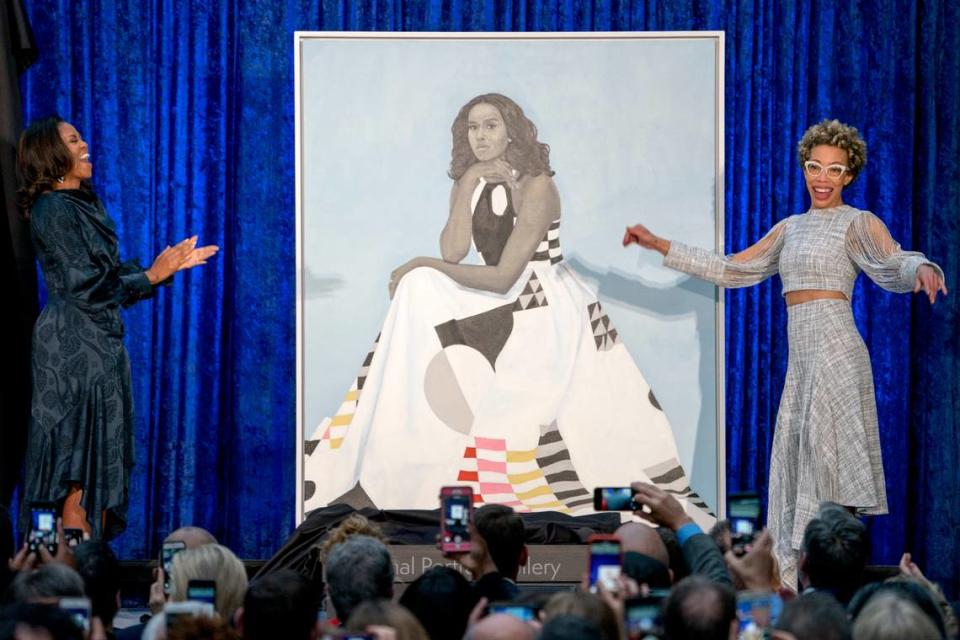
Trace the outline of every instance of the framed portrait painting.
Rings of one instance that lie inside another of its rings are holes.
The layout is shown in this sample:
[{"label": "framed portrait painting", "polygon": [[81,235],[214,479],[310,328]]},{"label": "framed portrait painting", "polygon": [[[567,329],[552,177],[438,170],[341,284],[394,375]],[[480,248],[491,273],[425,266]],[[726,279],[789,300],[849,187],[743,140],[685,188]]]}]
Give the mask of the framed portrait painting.
[{"label": "framed portrait painting", "polygon": [[300,32],[295,35],[297,187],[297,516],[338,501],[387,509],[436,508],[440,486],[469,486],[474,504],[503,503],[522,511],[592,512],[594,488],[647,480],[671,492],[704,524],[723,510],[724,482],[723,298],[715,287],[662,267],[660,254],[621,247],[625,227],[640,222],[661,235],[708,248],[723,249],[723,33],[670,33],[468,34]]}]

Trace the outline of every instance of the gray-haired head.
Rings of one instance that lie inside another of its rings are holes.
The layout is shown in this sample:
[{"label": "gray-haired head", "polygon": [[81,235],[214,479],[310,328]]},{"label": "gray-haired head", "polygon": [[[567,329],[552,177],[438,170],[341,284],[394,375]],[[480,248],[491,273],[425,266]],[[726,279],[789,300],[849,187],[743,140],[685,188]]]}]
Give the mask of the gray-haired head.
[{"label": "gray-haired head", "polygon": [[392,598],[394,573],[393,564],[386,546],[380,541],[365,535],[354,535],[332,548],[327,555],[324,570],[327,587],[338,617],[342,620],[347,620],[355,607],[363,601]]},{"label": "gray-haired head", "polygon": [[853,626],[853,640],[938,640],[943,637],[929,617],[915,604],[891,592],[879,594],[871,598],[855,620]]},{"label": "gray-haired head", "polygon": [[15,579],[11,587],[12,599],[17,602],[50,603],[54,600],[64,597],[84,597],[84,585],[82,577],[76,571],[61,563],[49,563],[41,566],[33,571],[20,573]]}]

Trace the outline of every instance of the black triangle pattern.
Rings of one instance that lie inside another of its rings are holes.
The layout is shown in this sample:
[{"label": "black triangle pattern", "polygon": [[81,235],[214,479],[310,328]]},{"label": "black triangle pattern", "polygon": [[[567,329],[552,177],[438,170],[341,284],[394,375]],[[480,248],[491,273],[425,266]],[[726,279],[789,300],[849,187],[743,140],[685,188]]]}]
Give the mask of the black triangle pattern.
[{"label": "black triangle pattern", "polygon": [[548,302],[544,291],[535,272],[533,273],[515,302],[512,309],[514,311],[522,311],[547,306]]},{"label": "black triangle pattern", "polygon": [[607,314],[603,312],[601,304],[597,302],[588,305],[587,309],[596,348],[600,351],[604,351],[612,349],[620,340],[617,330],[613,327],[612,322]]}]

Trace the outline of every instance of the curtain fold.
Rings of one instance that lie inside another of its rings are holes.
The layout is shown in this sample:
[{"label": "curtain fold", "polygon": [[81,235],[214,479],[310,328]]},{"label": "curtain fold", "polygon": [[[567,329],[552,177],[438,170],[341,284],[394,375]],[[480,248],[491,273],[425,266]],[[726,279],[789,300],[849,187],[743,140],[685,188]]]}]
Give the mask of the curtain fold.
[{"label": "curtain fold", "polygon": [[[195,1],[35,0],[28,9],[43,56],[25,76],[24,101],[28,120],[56,110],[76,124],[91,142],[98,189],[119,225],[123,250],[147,263],[164,246],[192,233],[224,247],[216,260],[178,279],[169,292],[127,314],[128,342],[134,369],[139,454],[133,487],[130,530],[116,543],[123,555],[153,556],[164,533],[180,523],[207,525],[243,557],[269,557],[292,528],[295,447],[294,130],[292,31],[296,30],[540,31],[717,30],[726,31],[726,244],[734,252],[759,239],[775,222],[808,206],[795,146],[806,126],[832,116],[859,127],[870,145],[867,169],[845,195],[848,203],[877,213],[905,248],[922,250],[944,267],[949,285],[960,286],[960,121],[960,8],[956,2],[889,0],[855,3],[748,0],[717,2],[469,0],[332,1],[216,0]],[[960,477],[958,304],[954,293],[931,309],[921,298],[885,293],[868,281],[858,284],[853,305],[874,366],[891,514],[871,520],[875,562],[895,563],[905,548],[954,595],[960,585]],[[786,314],[778,280],[727,294],[727,467],[730,490],[766,490],[770,443],[786,367]]]}]

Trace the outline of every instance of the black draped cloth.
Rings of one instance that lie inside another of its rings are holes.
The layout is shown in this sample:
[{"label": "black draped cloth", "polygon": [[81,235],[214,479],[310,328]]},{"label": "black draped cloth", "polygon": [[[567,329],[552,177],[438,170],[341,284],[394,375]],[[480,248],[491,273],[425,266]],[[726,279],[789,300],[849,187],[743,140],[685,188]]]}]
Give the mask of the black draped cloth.
[{"label": "black draped cloth", "polygon": [[[434,545],[439,531],[439,510],[379,510],[371,506],[354,507],[348,504],[335,504],[311,511],[283,546],[258,572],[258,578],[281,568],[292,569],[322,583],[322,569],[319,558],[319,547],[331,530],[356,512],[378,526],[392,545]],[[600,513],[584,516],[572,516],[557,512],[520,513],[524,522],[526,544],[585,544],[590,535],[598,533],[612,533],[621,525],[619,513]]]},{"label": "black draped cloth", "polygon": [[[8,507],[19,480],[29,418],[30,389],[29,384],[30,332],[37,313],[37,297],[36,274],[27,224],[16,204],[16,147],[22,125],[21,104],[18,77],[36,58],[36,49],[22,0],[0,0],[0,298],[6,306],[6,312],[0,315],[0,339],[4,341],[2,366],[0,370],[0,509]],[[4,517],[0,523],[0,538],[12,540],[12,530],[8,528],[10,518]],[[13,550],[0,542],[0,561]]]},{"label": "black draped cloth", "polygon": [[[24,501],[61,502],[74,484],[83,487],[82,505],[86,511],[95,536],[108,539],[122,532],[126,525],[129,478],[134,459],[133,407],[129,359],[123,343],[124,328],[119,308],[152,295],[154,290],[141,267],[134,261],[121,263],[114,223],[94,193],[79,189],[47,192],[38,197],[30,212],[31,237],[45,280],[48,300],[34,327],[32,355],[32,407],[25,466]],[[21,509],[21,526],[27,526],[29,510]],[[105,524],[99,515],[106,511]]]}]

